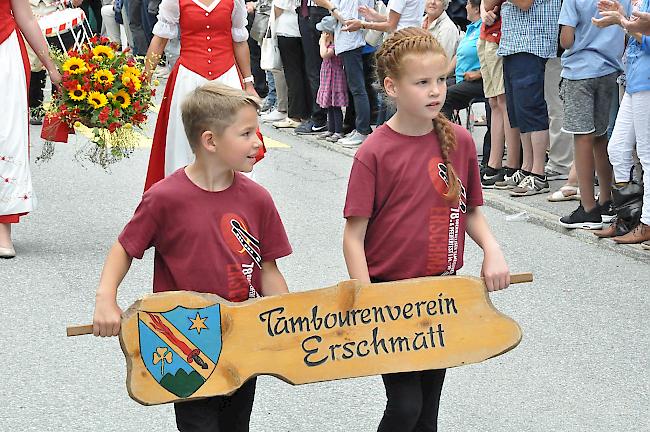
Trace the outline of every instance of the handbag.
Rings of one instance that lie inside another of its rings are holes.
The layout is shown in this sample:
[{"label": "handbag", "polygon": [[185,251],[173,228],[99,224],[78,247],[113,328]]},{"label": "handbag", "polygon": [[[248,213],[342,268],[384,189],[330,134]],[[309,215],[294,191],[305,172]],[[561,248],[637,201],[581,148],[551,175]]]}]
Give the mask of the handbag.
[{"label": "handbag", "polygon": [[[366,30],[364,37],[366,43],[374,47],[378,46],[382,43],[384,38],[385,32],[380,31],[376,30]],[[387,8],[383,1],[379,0],[376,0],[374,6],[375,11],[383,15],[387,15]]]},{"label": "handbag", "polygon": [[277,37],[271,28],[273,21],[269,20],[269,24],[261,45],[260,68],[266,71],[280,71],[282,68],[282,60],[281,60]]},{"label": "handbag", "polygon": [[266,13],[256,12],[250,31],[250,37],[261,45],[266,34],[268,29],[269,25],[270,16]]}]

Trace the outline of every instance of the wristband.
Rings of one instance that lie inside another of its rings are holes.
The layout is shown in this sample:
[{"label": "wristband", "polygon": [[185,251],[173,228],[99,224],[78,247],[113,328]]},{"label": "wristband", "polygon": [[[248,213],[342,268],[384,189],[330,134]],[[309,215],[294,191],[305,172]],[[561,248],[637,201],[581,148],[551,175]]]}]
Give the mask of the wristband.
[{"label": "wristband", "polygon": [[254,83],[254,78],[251,74],[251,76],[246,77],[241,80],[245,83]]}]

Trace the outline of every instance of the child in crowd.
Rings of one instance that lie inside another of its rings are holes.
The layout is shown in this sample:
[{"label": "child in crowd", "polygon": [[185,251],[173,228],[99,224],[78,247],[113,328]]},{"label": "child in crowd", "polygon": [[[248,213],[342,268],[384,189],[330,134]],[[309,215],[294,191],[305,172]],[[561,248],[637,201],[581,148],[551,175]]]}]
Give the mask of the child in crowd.
[{"label": "child in crowd", "polygon": [[[609,109],[613,99],[617,94],[617,78],[623,69],[621,59],[625,46],[625,36],[621,27],[612,27],[602,30],[592,25],[592,18],[597,18],[600,14],[595,1],[575,0],[564,0],[559,19],[561,25],[560,44],[566,50],[562,55],[562,80],[560,92],[564,107],[563,131],[574,135],[574,159],[581,195],[580,206],[569,215],[560,218],[560,224],[567,228],[602,229],[603,218],[611,219],[611,195],[612,171],[607,152],[607,133],[609,121]],[[600,187],[597,202],[594,193],[594,168],[597,173]],[[631,4],[627,1],[627,9]]]},{"label": "child in crowd", "polygon": [[343,113],[341,108],[348,105],[348,92],[346,78],[342,61],[335,53],[334,44],[334,33],[336,25],[336,19],[331,16],[326,16],[321,22],[316,25],[317,30],[321,31],[320,46],[320,54],[323,60],[321,65],[320,80],[320,85],[317,97],[317,104],[323,108],[327,109],[328,130],[318,135],[319,139],[326,139],[331,142],[336,142],[343,137]]},{"label": "child in crowd", "polygon": [[[500,9],[505,0],[483,0],[481,6],[482,25],[477,47],[483,84],[484,95],[488,100],[491,110],[490,135],[491,133],[489,159],[481,178],[482,186],[487,189],[494,188],[496,183],[505,180],[506,170],[511,176],[520,166],[520,139],[518,131],[511,127],[507,111],[503,67],[503,57],[496,55],[501,37],[501,22]],[[508,148],[506,164],[502,164],[505,146]]]},{"label": "child in crowd", "polygon": [[[269,296],[288,292],[286,283],[274,260],[291,254],[291,250],[283,225],[270,195],[264,188],[240,173],[252,171],[261,142],[256,134],[258,126],[257,113],[259,106],[256,99],[240,90],[211,82],[192,91],[182,104],[182,118],[187,138],[196,157],[193,163],[176,171],[156,184],[145,193],[134,215],[110,250],[104,266],[96,296],[93,330],[96,336],[114,336],[119,333],[121,310],[116,302],[117,289],[130,267],[133,257],[141,259],[145,251],[153,245],[155,249],[153,292],[180,290],[214,293],[229,301],[240,302],[259,295]],[[231,396],[210,398],[174,404],[179,431],[247,431],[255,392],[255,379],[251,379]]]},{"label": "child in crowd", "polygon": [[[385,42],[378,52],[377,65],[379,79],[387,95],[394,100],[397,112],[387,123],[377,128],[357,151],[350,176],[344,214],[347,220],[344,231],[343,248],[350,277],[365,282],[392,281],[415,277],[453,274],[462,267],[466,231],[484,251],[482,273],[489,291],[504,289],[509,285],[510,277],[503,253],[491,232],[479,207],[483,202],[475,145],[468,131],[448,121],[440,112],[446,93],[446,75],[449,63],[444,50],[430,33],[420,28],[407,28],[398,31]],[[445,369],[383,375],[388,402],[379,427],[379,432],[437,430],[439,400],[445,375]]]},{"label": "child in crowd", "polygon": [[[632,181],[630,173],[634,164],[633,153],[635,148],[643,169],[643,180],[644,186],[642,211],[639,225],[626,234],[612,238],[618,243],[633,244],[650,241],[650,73],[650,36],[632,32],[629,39],[626,61],[626,88],[618,113],[615,126],[608,147],[608,153],[614,172],[615,188],[622,189]],[[602,17],[591,20],[599,27],[620,26],[624,23],[629,11],[618,1],[600,0],[597,5]],[[638,12],[645,13],[650,12],[650,0],[643,0]]]},{"label": "child in crowd", "polygon": [[363,51],[366,44],[363,32],[349,30],[343,25],[350,19],[355,19],[359,17],[360,7],[370,5],[370,0],[315,0],[318,5],[327,9],[337,21],[335,26],[334,37],[335,54],[341,59],[343,64],[347,83],[352,99],[356,116],[355,123],[355,130],[337,142],[341,146],[349,148],[357,148],[367,137],[372,131],[370,121],[371,112],[369,96],[366,87],[363,58]]}]

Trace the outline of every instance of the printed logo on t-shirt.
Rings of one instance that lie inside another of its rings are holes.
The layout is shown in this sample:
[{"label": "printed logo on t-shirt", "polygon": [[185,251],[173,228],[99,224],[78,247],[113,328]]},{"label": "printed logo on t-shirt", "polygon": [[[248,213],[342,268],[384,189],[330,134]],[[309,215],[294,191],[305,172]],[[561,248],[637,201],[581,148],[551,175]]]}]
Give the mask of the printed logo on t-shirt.
[{"label": "printed logo on t-shirt", "polygon": [[[427,270],[432,274],[439,273],[443,263],[445,269],[442,275],[447,275],[455,272],[458,261],[459,236],[461,215],[467,212],[467,197],[466,190],[459,177],[460,189],[460,194],[457,206],[437,207],[432,208],[429,221],[429,247],[427,261]],[[434,157],[428,163],[428,173],[434,187],[441,196],[448,192],[449,184],[447,168],[440,157]]]},{"label": "printed logo on t-shirt", "polygon": [[[445,165],[440,157],[434,157],[429,161],[428,168],[428,172],[434,187],[439,194],[442,195],[446,194],[449,188],[449,183],[446,164]],[[467,208],[466,203],[467,199],[466,194],[466,190],[460,179],[458,179],[461,190],[458,207],[462,213],[466,213]]]},{"label": "printed logo on t-shirt", "polygon": [[252,235],[249,231],[246,224],[242,218],[232,213],[228,213],[223,216],[221,222],[221,226],[222,234],[232,251],[239,254],[247,254],[251,257],[258,268],[261,268],[262,259],[260,252],[260,241]]},{"label": "printed logo on t-shirt", "polygon": [[[249,263],[229,264],[227,267],[229,296],[232,301],[239,301],[248,298],[254,298],[259,296],[252,283],[253,275],[255,268],[261,269],[262,260],[259,240],[255,236],[250,233],[246,223],[239,215],[229,213],[222,216],[220,226],[222,234],[229,248],[234,252],[240,255],[249,257],[253,260]],[[247,297],[243,297],[244,291],[248,293]]]}]

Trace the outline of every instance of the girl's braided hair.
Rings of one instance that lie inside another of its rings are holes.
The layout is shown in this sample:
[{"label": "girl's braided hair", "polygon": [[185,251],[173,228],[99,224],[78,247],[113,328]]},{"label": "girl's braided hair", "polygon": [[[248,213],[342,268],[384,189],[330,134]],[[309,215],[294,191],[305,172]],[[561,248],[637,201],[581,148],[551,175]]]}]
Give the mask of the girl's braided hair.
[{"label": "girl's braided hair", "polygon": [[[446,57],[445,51],[435,38],[427,31],[421,28],[409,27],[396,32],[386,40],[377,53],[377,72],[382,88],[386,77],[396,79],[400,77],[403,71],[404,59],[407,55],[441,55]],[[442,196],[449,201],[456,202],[460,196],[461,186],[456,173],[449,159],[449,153],[456,148],[456,138],[451,122],[440,112],[433,120],[434,130],[440,143],[442,158],[447,171],[448,185],[447,193]]]}]

